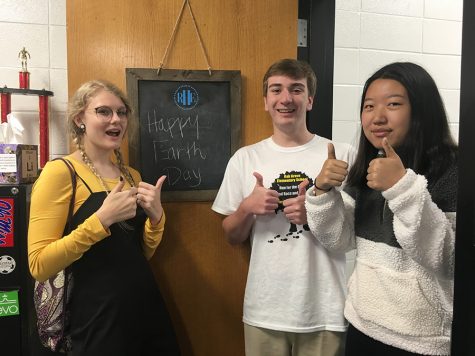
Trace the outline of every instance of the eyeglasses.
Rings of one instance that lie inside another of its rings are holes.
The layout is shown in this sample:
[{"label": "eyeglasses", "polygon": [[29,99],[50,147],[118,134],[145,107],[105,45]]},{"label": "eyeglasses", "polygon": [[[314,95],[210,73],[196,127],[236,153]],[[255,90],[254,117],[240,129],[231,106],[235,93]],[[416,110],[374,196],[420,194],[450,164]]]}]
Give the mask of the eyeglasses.
[{"label": "eyeglasses", "polygon": [[[114,112],[110,107],[106,106],[101,106],[93,109],[96,114],[97,117],[103,121],[108,121],[112,120],[112,119]],[[115,111],[120,120],[123,121],[127,120],[128,116],[128,111],[126,108],[122,108]]]}]

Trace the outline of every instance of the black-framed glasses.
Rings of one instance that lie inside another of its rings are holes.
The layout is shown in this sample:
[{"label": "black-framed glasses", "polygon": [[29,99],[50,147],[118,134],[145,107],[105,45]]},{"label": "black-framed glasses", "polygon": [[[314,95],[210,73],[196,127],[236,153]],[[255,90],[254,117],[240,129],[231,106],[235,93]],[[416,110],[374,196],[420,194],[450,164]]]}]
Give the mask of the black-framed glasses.
[{"label": "black-framed glasses", "polygon": [[[96,114],[97,117],[103,121],[109,121],[111,120],[113,116],[114,110],[107,106],[100,106],[93,109]],[[123,121],[127,120],[128,116],[128,110],[125,108],[121,108],[115,111],[115,112],[121,121]]]}]

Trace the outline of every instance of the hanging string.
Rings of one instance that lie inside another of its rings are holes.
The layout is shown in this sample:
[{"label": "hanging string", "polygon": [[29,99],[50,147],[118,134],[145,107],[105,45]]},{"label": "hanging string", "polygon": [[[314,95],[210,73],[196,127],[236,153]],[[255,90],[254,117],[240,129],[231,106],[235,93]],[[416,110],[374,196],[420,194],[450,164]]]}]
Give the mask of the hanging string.
[{"label": "hanging string", "polygon": [[171,37],[170,38],[163,57],[159,67],[157,71],[157,75],[159,75],[162,68],[164,64],[164,62],[166,58],[171,44],[174,39],[178,26],[181,20],[182,16],[187,0],[184,0],[183,4],[177,19],[174,26]]},{"label": "hanging string", "polygon": [[195,29],[195,31],[198,37],[202,51],[206,61],[208,67],[207,68],[210,76],[212,75],[211,71],[211,67],[209,63],[208,57],[200,34],[198,28],[197,23],[194,16],[189,0],[185,0],[188,5],[191,17],[192,17]]},{"label": "hanging string", "polygon": [[159,75],[162,68],[167,57],[170,47],[174,40],[176,32],[181,21],[185,6],[187,5],[194,24],[195,32],[199,40],[200,45],[208,67],[207,67],[210,77],[212,74],[211,67],[209,63],[208,57],[198,28],[189,0],[184,0],[184,1],[177,19],[175,23],[174,27],[163,57],[159,67],[157,70],[157,75]]}]

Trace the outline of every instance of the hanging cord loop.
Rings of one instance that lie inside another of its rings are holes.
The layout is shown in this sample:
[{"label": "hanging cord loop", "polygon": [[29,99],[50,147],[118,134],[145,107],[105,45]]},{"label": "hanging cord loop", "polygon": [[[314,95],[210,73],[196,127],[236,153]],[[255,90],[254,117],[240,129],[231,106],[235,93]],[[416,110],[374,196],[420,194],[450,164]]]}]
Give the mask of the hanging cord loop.
[{"label": "hanging cord loop", "polygon": [[159,75],[162,68],[167,57],[170,47],[174,41],[177,30],[179,25],[181,21],[185,6],[187,5],[194,24],[195,32],[199,40],[200,45],[208,67],[207,68],[210,76],[212,75],[212,71],[209,62],[207,54],[198,28],[195,17],[192,10],[189,0],[184,0],[180,12],[176,21],[170,38],[163,57],[159,67],[157,70],[157,76]]}]

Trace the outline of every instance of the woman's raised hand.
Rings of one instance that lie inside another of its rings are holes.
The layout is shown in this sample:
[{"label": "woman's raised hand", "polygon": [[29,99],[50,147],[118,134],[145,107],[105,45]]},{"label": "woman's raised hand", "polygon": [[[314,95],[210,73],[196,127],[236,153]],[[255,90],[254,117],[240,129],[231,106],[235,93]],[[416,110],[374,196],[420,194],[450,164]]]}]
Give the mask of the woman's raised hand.
[{"label": "woman's raised hand", "polygon": [[375,190],[382,191],[389,189],[395,184],[406,174],[406,170],[400,158],[395,151],[386,138],[384,138],[382,142],[386,157],[373,159],[370,163],[367,172],[367,186]]}]

